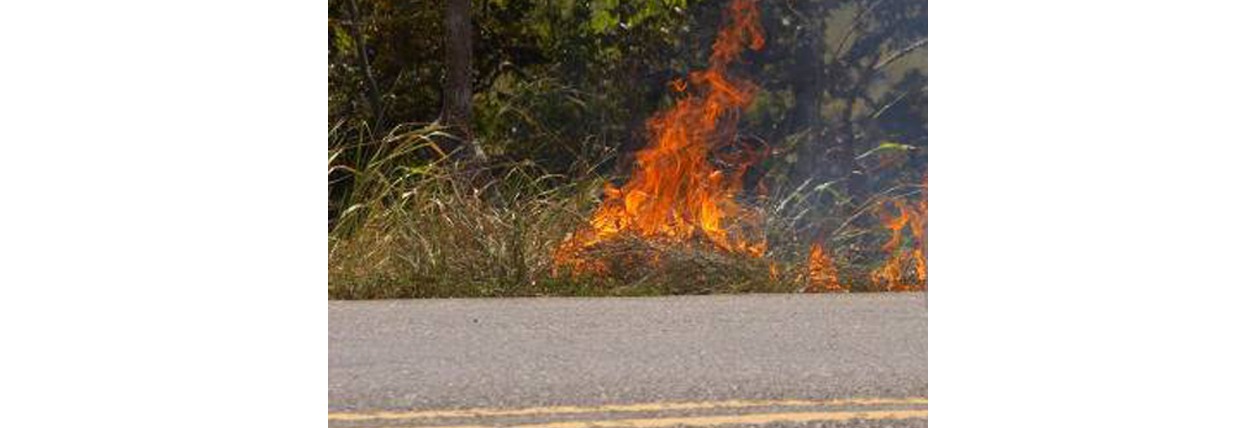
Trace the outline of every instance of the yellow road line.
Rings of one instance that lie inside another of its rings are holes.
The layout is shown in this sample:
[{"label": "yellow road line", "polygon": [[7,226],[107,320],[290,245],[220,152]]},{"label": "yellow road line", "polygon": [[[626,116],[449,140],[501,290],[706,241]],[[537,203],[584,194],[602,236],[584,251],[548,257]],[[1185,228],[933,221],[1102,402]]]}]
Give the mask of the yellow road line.
[{"label": "yellow road line", "polygon": [[[631,419],[584,421],[573,421],[520,425],[512,425],[516,428],[603,428],[614,427],[637,428],[661,428],[682,425],[693,427],[707,427],[730,424],[747,424],[756,425],[786,422],[800,423],[822,421],[846,421],[856,419],[907,419],[920,418],[927,419],[928,414],[927,410],[889,410],[887,411],[848,411],[785,413],[769,413],[738,415]],[[430,426],[414,428],[493,428],[488,426],[474,425],[461,425],[440,427]]]},{"label": "yellow road line", "polygon": [[420,411],[356,413],[329,413],[328,419],[339,421],[385,420],[443,418],[498,417],[593,413],[634,412],[744,408],[755,407],[848,406],[927,404],[927,398],[851,398],[846,399],[812,400],[735,400],[711,402],[664,402],[633,404],[620,404],[593,406],[561,406],[506,409],[491,408],[434,410]]}]

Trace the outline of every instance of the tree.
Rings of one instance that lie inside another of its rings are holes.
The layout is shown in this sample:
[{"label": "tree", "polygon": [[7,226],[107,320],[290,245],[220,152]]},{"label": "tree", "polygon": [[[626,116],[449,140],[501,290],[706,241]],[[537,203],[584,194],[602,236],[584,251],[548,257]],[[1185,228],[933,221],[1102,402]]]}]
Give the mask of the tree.
[{"label": "tree", "polygon": [[[923,90],[925,80],[917,73],[908,73],[895,78],[888,72],[892,65],[927,45],[927,3],[920,0],[870,0],[853,2],[855,9],[853,19],[831,51],[836,57],[827,70],[833,83],[830,93],[840,107],[835,125],[838,132],[832,154],[832,165],[837,168],[844,195],[850,199],[849,211],[842,216],[847,217],[866,202],[870,191],[869,178],[872,174],[871,168],[859,162],[862,155],[873,149],[876,137],[880,136],[882,114],[910,95]],[[881,88],[890,87],[889,91],[877,90]]]},{"label": "tree", "polygon": [[471,13],[471,0],[447,0],[444,16],[445,52],[445,61],[446,69],[442,105],[441,122],[450,127],[453,134],[469,148],[474,159],[484,158],[484,151],[475,143],[472,121],[473,37],[474,37]]},{"label": "tree", "polygon": [[[794,48],[796,50],[795,65],[790,71],[793,91],[795,95],[795,104],[791,113],[794,129],[804,129],[821,124],[821,109],[823,89],[822,84],[824,69],[823,59],[825,44],[825,10],[822,5],[816,2],[802,2],[797,5],[798,17],[801,21],[801,31]],[[814,158],[814,156],[804,156],[808,158]]]}]

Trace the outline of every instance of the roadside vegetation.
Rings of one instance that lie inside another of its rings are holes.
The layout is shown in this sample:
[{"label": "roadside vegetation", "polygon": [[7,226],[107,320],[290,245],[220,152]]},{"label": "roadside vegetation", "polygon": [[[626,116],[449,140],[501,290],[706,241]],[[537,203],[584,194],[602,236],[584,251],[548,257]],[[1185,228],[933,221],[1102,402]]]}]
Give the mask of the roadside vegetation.
[{"label": "roadside vegetation", "polygon": [[[608,185],[622,183],[633,167],[632,154],[647,143],[646,119],[677,102],[668,83],[704,66],[707,50],[721,22],[723,1],[667,0],[562,2],[469,2],[467,10],[446,10],[449,1],[333,0],[329,2],[328,293],[332,299],[510,296],[615,296],[757,292],[834,291],[817,284],[814,262],[819,247],[845,292],[922,288],[923,269],[902,275],[917,285],[885,283],[886,266],[911,266],[910,253],[921,248],[922,235],[905,213],[926,202],[927,140],[926,31],[924,1],[761,2],[767,48],[744,59],[733,72],[760,87],[753,104],[741,116],[736,141],[767,154],[747,172],[739,203],[760,218],[767,251],[759,257],[717,251],[708,241],[667,247],[645,239],[627,239],[595,249],[616,266],[600,273],[580,272],[555,264],[555,252],[569,235],[587,226]],[[475,29],[465,71],[452,66],[450,33],[430,30],[447,27],[451,13],[467,13]],[[449,105],[459,80],[472,95],[468,106]],[[447,77],[469,71],[468,80]]]}]

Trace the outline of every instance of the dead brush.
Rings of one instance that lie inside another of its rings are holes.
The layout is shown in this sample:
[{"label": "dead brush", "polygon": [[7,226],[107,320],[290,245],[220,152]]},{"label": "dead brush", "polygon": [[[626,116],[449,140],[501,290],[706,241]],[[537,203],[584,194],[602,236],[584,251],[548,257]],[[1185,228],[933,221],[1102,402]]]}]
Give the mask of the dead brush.
[{"label": "dead brush", "polygon": [[581,250],[580,262],[591,268],[578,271],[561,267],[557,270],[559,276],[580,280],[584,278],[601,278],[615,285],[606,290],[609,294],[623,294],[624,289],[639,288],[650,290],[655,294],[704,294],[746,292],[773,292],[792,291],[789,282],[773,277],[771,266],[773,261],[744,254],[721,251],[710,243],[694,240],[680,244],[626,234],[616,239],[600,242]]}]

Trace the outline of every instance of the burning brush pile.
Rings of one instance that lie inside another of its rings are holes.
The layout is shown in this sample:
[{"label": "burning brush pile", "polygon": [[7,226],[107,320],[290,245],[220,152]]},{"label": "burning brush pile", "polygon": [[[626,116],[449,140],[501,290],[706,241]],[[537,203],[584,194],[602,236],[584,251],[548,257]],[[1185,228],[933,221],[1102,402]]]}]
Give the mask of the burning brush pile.
[{"label": "burning brush pile", "polygon": [[[757,156],[736,150],[722,150],[736,145],[736,127],[740,112],[754,100],[755,85],[727,75],[728,67],[747,48],[760,50],[765,42],[757,8],[752,0],[734,0],[728,10],[730,22],[719,32],[706,70],[693,72],[686,81],[677,80],[671,84],[682,96],[673,107],[654,116],[648,123],[651,138],[648,146],[636,154],[634,171],[623,187],[606,186],[603,201],[587,226],[567,238],[555,253],[555,267],[579,274],[609,275],[616,277],[636,276],[642,269],[656,269],[685,264],[701,273],[703,265],[720,268],[762,258],[767,248],[760,215],[739,205],[737,197],[742,187],[742,177]],[[717,157],[724,163],[723,169],[712,162]]]},{"label": "burning brush pile", "polygon": [[[732,0],[726,11],[726,23],[715,39],[707,68],[670,84],[679,96],[673,107],[655,114],[648,122],[649,144],[635,155],[634,170],[622,186],[606,185],[602,201],[586,225],[565,237],[553,255],[554,274],[607,278],[630,282],[655,274],[697,285],[731,280],[775,283],[793,290],[801,288],[813,292],[851,291],[856,276],[843,276],[833,258],[819,241],[811,245],[804,262],[792,264],[770,258],[763,210],[739,201],[746,171],[765,157],[768,152],[743,143],[736,133],[739,117],[755,98],[756,85],[730,75],[729,68],[746,49],[760,50],[765,42],[758,9],[753,0]],[[922,193],[917,202],[893,200],[879,207],[880,220],[890,237],[880,248],[885,254],[884,264],[860,275],[868,285],[860,288],[898,291],[925,289],[927,199]],[[702,292],[698,289],[673,291]]]}]

